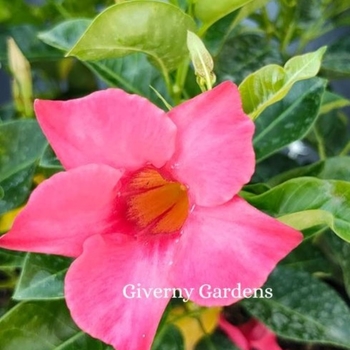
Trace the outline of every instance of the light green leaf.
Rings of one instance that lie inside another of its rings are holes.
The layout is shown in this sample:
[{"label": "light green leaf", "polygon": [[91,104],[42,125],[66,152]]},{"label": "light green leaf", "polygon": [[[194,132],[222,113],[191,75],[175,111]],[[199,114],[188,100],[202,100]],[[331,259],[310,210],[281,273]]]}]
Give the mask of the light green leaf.
[{"label": "light green leaf", "polygon": [[210,26],[221,18],[238,9],[252,1],[253,0],[218,0],[214,1],[210,0],[197,0],[195,3],[195,13],[196,17],[200,19],[204,24],[203,29],[205,30]]},{"label": "light green leaf", "polygon": [[254,145],[257,161],[260,161],[294,141],[303,138],[308,132],[317,118],[325,87],[326,81],[318,78],[314,78],[297,83],[283,100],[267,108],[256,122],[256,131],[254,137]]},{"label": "light green leaf", "polygon": [[270,328],[278,335],[282,337],[303,342],[329,344],[342,346],[348,349],[350,348],[350,311],[347,305],[333,289],[305,272],[292,269],[282,268],[280,267],[273,272],[264,287],[273,289],[273,297],[270,299],[248,299],[243,301],[243,305],[248,309],[248,311],[258,318]]},{"label": "light green leaf", "polygon": [[61,257],[39,254],[28,254],[25,260],[19,281],[16,289],[13,298],[17,300],[34,300],[59,299],[64,297],[64,278],[68,268],[71,263],[71,259]]},{"label": "light green leaf", "polygon": [[2,350],[16,350],[20,349],[27,350],[71,350],[75,349],[84,350],[106,350],[111,348],[99,341],[90,337],[79,330],[72,320],[64,301],[23,302],[14,307],[0,319],[0,342]]},{"label": "light green leaf", "polygon": [[[143,96],[155,103],[161,106],[161,102],[149,87],[152,86],[164,96],[168,100],[170,100],[167,91],[165,83],[160,72],[147,60],[147,55],[140,53],[136,53],[131,55],[123,57],[89,62],[82,62],[109,85],[120,87],[129,92]],[[68,51],[85,31],[92,22],[89,20],[79,20],[75,19],[66,21],[60,24],[48,31],[40,34],[39,38],[47,44],[64,51]]]},{"label": "light green leaf", "polygon": [[340,237],[346,241],[350,241],[350,183],[345,181],[323,180],[305,177],[290,180],[265,192],[258,196],[248,195],[247,199],[252,205],[277,217],[282,221],[298,229],[303,229],[319,225],[327,225]]},{"label": "light green leaf", "polygon": [[337,109],[345,107],[350,106],[350,100],[347,99],[339,95],[329,91],[326,91],[323,98],[322,105],[320,110],[320,114],[325,114],[335,109]]},{"label": "light green leaf", "polygon": [[262,68],[256,72],[250,75],[240,84],[239,88],[242,99],[244,111],[254,120],[269,106],[282,99],[297,81],[307,79],[315,76],[318,72],[321,64],[321,59],[327,48],[323,47],[314,52],[291,58],[283,67],[276,65],[269,65]]},{"label": "light green leaf", "polygon": [[124,2],[110,7],[97,16],[83,35],[68,54],[75,56],[82,60],[96,60],[100,59],[122,57],[132,53],[141,52],[147,54],[150,58],[161,70],[165,75],[169,71],[175,69],[188,55],[186,44],[187,30],[195,31],[195,25],[193,20],[178,8],[169,4],[155,1],[134,1],[130,2]]}]

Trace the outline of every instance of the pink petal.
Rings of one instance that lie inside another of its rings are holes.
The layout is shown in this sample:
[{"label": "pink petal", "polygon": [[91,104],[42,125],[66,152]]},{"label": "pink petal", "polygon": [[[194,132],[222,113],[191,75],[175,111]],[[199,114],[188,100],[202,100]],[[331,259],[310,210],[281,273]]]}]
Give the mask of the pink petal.
[{"label": "pink petal", "polygon": [[221,329],[227,334],[234,344],[235,344],[242,350],[248,350],[252,349],[261,350],[281,350],[281,349],[277,341],[276,335],[271,331],[262,323],[256,319],[252,318],[246,323],[238,326],[234,326],[222,317],[221,316],[219,323]]},{"label": "pink petal", "polygon": [[113,223],[110,217],[115,199],[118,182],[123,172],[104,165],[87,165],[65,172],[58,173],[42,183],[32,194],[26,207],[18,216],[11,230],[5,235],[0,238],[0,247],[17,250],[56,254],[75,257],[81,254],[84,242],[87,237],[99,233],[107,233],[113,230]]},{"label": "pink petal", "polygon": [[91,163],[101,163],[118,168],[123,168],[134,170],[149,162],[160,168],[171,156],[174,151],[176,128],[163,111],[144,98],[135,95],[131,95],[119,89],[109,89],[93,93],[85,97],[67,101],[55,101],[35,100],[35,110],[39,123],[61,162],[68,169]]},{"label": "pink petal", "polygon": [[174,121],[178,129],[176,152],[168,165],[173,168],[172,172],[180,182],[187,184],[195,203],[204,206],[214,206],[224,203],[230,199],[241,189],[242,185],[249,181],[254,171],[255,159],[252,143],[252,138],[254,130],[254,124],[243,112],[239,93],[237,88],[232,82],[225,82],[208,92],[202,94],[189,101],[184,103],[173,109],[169,113],[170,118]]},{"label": "pink petal", "polygon": [[98,338],[120,350],[149,350],[163,312],[170,298],[165,296],[159,298],[151,297],[147,298],[143,293],[140,298],[128,298],[130,290],[122,291],[129,284],[142,288],[163,288],[171,286],[167,280],[169,265],[172,253],[172,241],[167,239],[157,239],[152,242],[145,242],[135,241],[130,235],[118,235],[113,238],[109,236],[96,236],[89,238],[84,247],[84,253],[77,259],[73,263],[67,274],[65,284],[65,292],[67,303],[73,318],[80,328],[94,337]]},{"label": "pink petal", "polygon": [[233,343],[238,346],[240,350],[250,350],[249,342],[248,341],[243,333],[240,329],[239,327],[235,326],[228,322],[225,318],[221,316],[219,321],[219,325],[221,329],[225,332]]},{"label": "pink petal", "polygon": [[[179,250],[175,253],[174,262],[174,271],[172,277],[178,287],[195,288],[194,296],[191,300],[201,305],[208,306],[228,305],[242,298],[243,290],[261,287],[276,264],[301,242],[302,236],[299,232],[287,226],[259,211],[240,198],[236,196],[230,202],[215,208],[196,207],[189,217],[183,229],[183,233],[178,245]],[[206,284],[210,284],[212,293],[217,288],[238,288],[240,283],[241,293],[237,289],[234,296],[229,291],[226,297],[222,295],[217,297],[209,296],[206,289],[199,294],[200,287]],[[247,295],[252,294],[253,291],[246,290]]]}]

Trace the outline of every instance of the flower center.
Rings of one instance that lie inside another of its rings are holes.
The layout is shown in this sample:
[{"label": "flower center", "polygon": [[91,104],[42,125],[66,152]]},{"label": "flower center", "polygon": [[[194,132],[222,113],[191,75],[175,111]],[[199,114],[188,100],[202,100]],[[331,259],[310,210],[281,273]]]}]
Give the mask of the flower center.
[{"label": "flower center", "polygon": [[188,215],[189,207],[189,202],[187,192],[187,188],[181,183],[165,179],[156,169],[150,168],[146,168],[132,175],[127,184],[124,192],[126,200],[127,218],[136,224],[139,230],[147,229],[148,232],[153,234],[164,233],[171,233],[180,230],[184,223]]}]

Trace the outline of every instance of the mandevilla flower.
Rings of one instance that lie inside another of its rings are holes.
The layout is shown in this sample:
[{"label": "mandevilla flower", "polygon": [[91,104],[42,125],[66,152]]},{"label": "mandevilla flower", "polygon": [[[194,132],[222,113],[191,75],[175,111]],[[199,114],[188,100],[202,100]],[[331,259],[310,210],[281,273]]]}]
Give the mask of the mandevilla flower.
[{"label": "mandevilla flower", "polygon": [[[193,288],[191,300],[203,306],[229,305],[240,299],[229,293],[224,297],[200,295],[200,287],[206,283],[219,290],[240,285],[241,289],[261,287],[277,262],[301,242],[301,234],[252,207],[237,195],[242,186],[250,180],[255,164],[252,142],[254,124],[242,111],[238,90],[233,83],[227,82],[184,103],[166,113],[143,98],[115,88],[97,92],[86,97],[65,102],[36,100],[35,111],[41,127],[66,170],[43,182],[32,194],[27,205],[17,218],[10,232],[0,239],[0,246],[10,249],[63,255],[76,258],[69,269],[65,281],[65,297],[73,318],[83,330],[121,350],[142,350],[150,348],[161,316],[171,296],[171,288]],[[131,285],[141,292],[133,297],[125,294],[125,286]]]},{"label": "mandevilla flower", "polygon": [[282,350],[277,341],[276,335],[270,330],[262,323],[258,320],[254,318],[243,324],[238,326],[234,326],[221,316],[219,323],[220,328],[227,334],[234,344],[238,346],[240,350]]}]

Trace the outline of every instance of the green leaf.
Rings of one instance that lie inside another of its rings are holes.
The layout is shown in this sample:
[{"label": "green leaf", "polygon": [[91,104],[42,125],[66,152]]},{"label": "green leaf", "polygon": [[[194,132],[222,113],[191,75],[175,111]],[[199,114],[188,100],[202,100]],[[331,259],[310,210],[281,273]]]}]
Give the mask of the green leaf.
[{"label": "green leaf", "polygon": [[285,338],[311,343],[317,343],[330,344],[342,346],[348,349],[350,348],[350,330],[348,326],[350,323],[350,309],[333,289],[305,272],[292,269],[277,268],[270,276],[264,288],[272,288],[274,296],[270,299],[249,299],[242,301],[247,310],[262,321],[278,335]]},{"label": "green leaf", "polygon": [[[101,78],[109,85],[120,87],[129,92],[143,96],[160,105],[162,104],[150,88],[151,85],[167,99],[165,100],[170,100],[167,91],[165,83],[159,71],[152,65],[148,61],[146,55],[140,53],[136,53],[125,57],[111,59],[107,59],[91,62],[83,62],[86,66]],[[79,20],[75,19],[63,22],[52,29],[39,35],[40,39],[47,44],[64,51],[68,51],[88,27],[92,22],[89,20]]]},{"label": "green leaf", "polygon": [[36,121],[32,120],[21,120],[17,121],[0,124],[0,185],[5,193],[0,201],[0,214],[16,207],[23,203],[26,199],[30,191],[35,162],[39,159],[47,142],[40,129]]},{"label": "green leaf", "polygon": [[4,191],[2,187],[0,185],[0,201],[2,199],[4,195]]},{"label": "green leaf", "polygon": [[200,19],[204,24],[204,28],[206,29],[221,18],[251,2],[253,0],[219,0],[215,1],[209,0],[197,0],[195,3],[195,13],[196,17]]},{"label": "green leaf", "polygon": [[71,259],[49,255],[35,254],[27,254],[18,284],[14,294],[13,298],[17,300],[34,300],[55,299],[64,298],[64,278],[68,268],[71,263]]},{"label": "green leaf", "polygon": [[329,47],[322,63],[322,72],[326,74],[327,77],[332,78],[341,78],[350,77],[350,40],[349,36],[342,36]]},{"label": "green leaf", "polygon": [[[276,44],[270,42],[265,36],[254,33],[241,33],[240,35],[236,35],[226,41],[216,58],[215,67],[215,71],[220,81],[231,80],[238,84],[246,77],[253,72],[269,64],[281,64],[282,59]],[[248,5],[256,3],[254,1]]]},{"label": "green leaf", "polygon": [[21,267],[23,264],[25,253],[20,252],[16,252],[2,249],[0,249],[0,269],[15,268]]},{"label": "green leaf", "polygon": [[195,31],[195,25],[193,20],[178,8],[169,4],[155,1],[133,1],[131,2],[124,2],[110,7],[101,13],[92,23],[83,35],[68,54],[75,56],[83,60],[96,60],[100,59],[122,57],[132,53],[141,52],[147,54],[154,63],[165,73],[176,68],[188,55],[186,44],[187,30]]},{"label": "green leaf", "polygon": [[217,331],[212,334],[204,337],[203,337],[197,345],[196,344],[195,350],[224,350],[222,349],[229,350],[239,350],[226,335],[219,331]]},{"label": "green leaf", "polygon": [[323,47],[314,52],[291,58],[283,67],[276,65],[269,65],[262,68],[256,72],[250,75],[240,84],[239,88],[242,99],[244,111],[254,120],[261,114],[264,109],[283,98],[297,81],[307,79],[315,76],[318,72],[321,64],[321,59],[327,48]]},{"label": "green leaf", "polygon": [[154,342],[152,346],[152,350],[180,350],[184,349],[183,340],[182,334],[181,333],[179,329],[175,326],[171,324],[168,324],[163,326],[156,336]]},{"label": "green leaf", "polygon": [[350,244],[340,239],[335,235],[331,232],[327,232],[321,236],[317,241],[318,245],[325,251],[329,258],[339,266],[341,270],[342,274],[342,278],[346,292],[350,297]]},{"label": "green leaf", "polygon": [[32,187],[32,182],[34,174],[35,167],[36,166],[32,165],[30,166],[18,171],[17,173],[11,175],[0,183],[4,191],[4,195],[2,199],[0,199],[0,214],[3,214],[9,211],[18,207],[25,202],[29,195]]},{"label": "green leaf", "polygon": [[305,177],[290,180],[260,195],[248,195],[247,199],[251,204],[273,216],[279,217],[280,220],[300,230],[319,225],[327,225],[340,237],[346,241],[350,241],[350,183],[345,181],[323,180]]},{"label": "green leaf", "polygon": [[347,99],[337,94],[327,91],[326,90],[323,98],[322,105],[320,110],[320,114],[325,114],[335,109],[343,108],[349,106],[350,106],[350,100]]},{"label": "green leaf", "polygon": [[305,136],[312,126],[317,118],[325,87],[326,81],[318,78],[314,78],[297,83],[283,100],[269,107],[264,112],[256,122],[256,130],[254,138],[254,146],[256,153],[256,159],[259,161],[265,158],[296,140],[300,139]]},{"label": "green leaf", "polygon": [[40,129],[36,121],[28,120],[21,120],[17,121],[0,124],[0,183],[6,179],[31,165],[39,159],[47,142]]},{"label": "green leaf", "polygon": [[350,182],[350,157],[344,156],[340,156],[338,157],[328,158],[324,160],[302,167],[296,168],[278,175],[268,181],[268,185],[272,187],[277,185],[288,180],[298,177],[313,176],[321,179],[332,180],[341,180]]},{"label": "green leaf", "polygon": [[[305,271],[311,274],[320,275],[320,276],[329,275],[333,272],[330,263],[320,249],[315,245],[311,239],[305,240],[284,259],[281,261],[281,265],[286,267]],[[337,237],[336,235],[332,234],[332,236]]]},{"label": "green leaf", "polygon": [[51,301],[49,302],[22,302],[14,307],[0,319],[0,342],[2,350],[16,350],[20,349],[27,350],[31,349],[40,350],[71,350],[75,349],[84,350],[106,350],[111,348],[97,340],[90,337],[79,330],[72,320],[64,301]]}]

